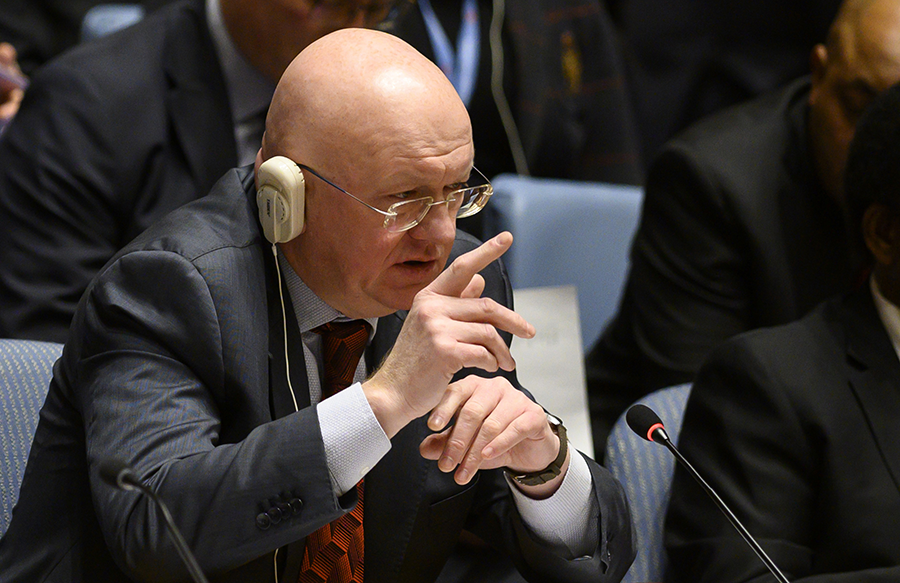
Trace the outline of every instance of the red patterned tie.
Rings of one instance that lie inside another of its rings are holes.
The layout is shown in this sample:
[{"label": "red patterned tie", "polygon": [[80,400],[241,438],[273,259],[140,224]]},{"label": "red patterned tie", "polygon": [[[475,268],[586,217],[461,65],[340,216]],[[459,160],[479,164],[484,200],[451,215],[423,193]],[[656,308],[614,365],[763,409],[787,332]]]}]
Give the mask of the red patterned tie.
[{"label": "red patterned tie", "polygon": [[[352,511],[325,525],[307,537],[301,571],[298,583],[362,583],[364,570],[363,507],[363,480],[357,484],[358,502]],[[369,330],[368,324],[360,319],[352,322],[332,322],[312,330],[322,336],[324,371],[322,378],[322,399],[328,398],[351,384],[360,359],[368,340]]]}]

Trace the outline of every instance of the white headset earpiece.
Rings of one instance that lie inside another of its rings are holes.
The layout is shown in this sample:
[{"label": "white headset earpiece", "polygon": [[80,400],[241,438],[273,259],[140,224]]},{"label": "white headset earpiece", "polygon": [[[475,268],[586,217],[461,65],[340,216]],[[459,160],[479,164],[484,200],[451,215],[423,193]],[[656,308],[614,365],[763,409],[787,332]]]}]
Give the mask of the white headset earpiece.
[{"label": "white headset earpiece", "polygon": [[305,216],[305,181],[301,170],[295,162],[283,156],[276,156],[267,160],[260,165],[257,176],[258,182],[257,202],[259,210],[259,217],[266,239],[272,243],[284,243],[296,237],[303,231]]}]

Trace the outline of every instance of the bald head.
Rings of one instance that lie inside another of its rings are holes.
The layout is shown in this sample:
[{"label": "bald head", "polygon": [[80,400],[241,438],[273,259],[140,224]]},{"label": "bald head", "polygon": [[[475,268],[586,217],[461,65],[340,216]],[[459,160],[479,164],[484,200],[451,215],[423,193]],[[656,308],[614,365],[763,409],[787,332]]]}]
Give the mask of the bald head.
[{"label": "bald head", "polygon": [[836,201],[843,203],[843,175],[848,149],[859,117],[874,97],[900,80],[900,0],[844,0],[830,30],[827,45],[816,45],[811,56],[812,74],[812,85],[809,98],[809,125],[810,145],[821,186]]},{"label": "bald head", "polygon": [[827,47],[833,56],[839,56],[848,60],[874,66],[880,61],[893,57],[900,61],[900,0],[844,0],[829,31]]},{"label": "bald head", "polygon": [[324,169],[337,157],[378,155],[386,147],[428,148],[432,142],[472,138],[467,110],[452,85],[434,64],[405,42],[389,34],[365,29],[344,29],[329,34],[308,46],[289,66],[278,85],[267,117],[263,159],[276,155],[283,155]]},{"label": "bald head", "polygon": [[[280,247],[289,263],[307,286],[330,306],[353,318],[381,316],[411,306],[413,297],[442,271],[454,243],[456,215],[440,202],[456,200],[447,196],[468,183],[473,166],[474,150],[469,115],[452,85],[436,66],[400,39],[382,32],[360,29],[345,29],[331,33],[309,45],[289,66],[278,85],[269,110],[263,144],[257,163],[274,156],[284,156],[303,166],[305,216],[304,231]],[[400,233],[385,230],[385,216],[390,216],[395,205],[424,201],[429,206],[417,225]]]}]

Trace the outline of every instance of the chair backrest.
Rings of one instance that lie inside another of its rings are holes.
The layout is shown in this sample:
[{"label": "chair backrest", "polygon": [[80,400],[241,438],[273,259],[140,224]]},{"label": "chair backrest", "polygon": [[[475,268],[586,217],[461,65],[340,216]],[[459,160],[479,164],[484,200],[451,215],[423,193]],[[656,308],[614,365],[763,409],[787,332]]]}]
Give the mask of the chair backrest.
[{"label": "chair backrest", "polygon": [[39,415],[39,411],[46,397],[54,363],[62,352],[62,344],[33,341],[0,339],[0,537],[5,532],[9,524],[12,509],[18,498],[18,494]]},{"label": "chair backrest", "polygon": [[79,41],[84,42],[105,36],[134,24],[142,19],[146,12],[142,5],[134,3],[117,3],[115,4],[99,4],[88,10],[82,20],[82,24]]},{"label": "chair backrest", "polygon": [[630,244],[637,226],[643,197],[642,188],[634,186],[528,177],[504,173],[493,180],[494,195],[485,209],[485,236],[491,236],[504,230],[510,231],[515,237],[514,245],[504,257],[512,284],[516,289],[574,284],[577,288],[582,342],[585,352],[594,343],[606,323],[616,311],[628,269]]},{"label": "chair backrest", "polygon": [[[664,580],[667,561],[663,545],[663,531],[675,461],[674,457],[664,446],[646,441],[630,430],[623,414],[614,425],[607,443],[605,465],[624,487],[634,522],[637,539],[637,557],[623,579],[623,583],[633,583]],[[670,439],[676,444],[682,423],[684,409],[690,392],[690,384],[685,384],[656,391],[637,401],[653,409],[663,421]]]}]

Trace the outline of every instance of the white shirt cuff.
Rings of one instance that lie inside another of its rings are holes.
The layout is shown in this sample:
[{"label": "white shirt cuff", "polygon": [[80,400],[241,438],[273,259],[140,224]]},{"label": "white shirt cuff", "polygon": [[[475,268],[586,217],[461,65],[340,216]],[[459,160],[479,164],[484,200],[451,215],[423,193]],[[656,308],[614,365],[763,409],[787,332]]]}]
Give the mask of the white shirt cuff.
[{"label": "white shirt cuff", "polygon": [[318,416],[327,462],[336,494],[340,496],[346,493],[360,481],[391,448],[391,443],[378,422],[363,392],[361,384],[357,382],[318,404]]},{"label": "white shirt cuff", "polygon": [[507,479],[517,508],[524,522],[539,539],[547,543],[557,552],[564,551],[569,559],[592,554],[599,540],[599,533],[596,529],[599,507],[595,497],[590,470],[583,456],[570,445],[570,463],[559,489],[549,498],[538,500],[528,497],[517,488],[507,474]]}]

